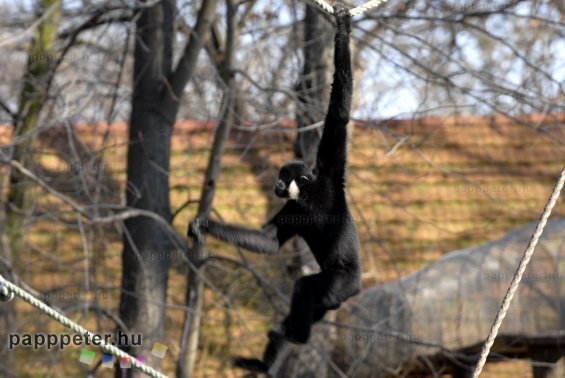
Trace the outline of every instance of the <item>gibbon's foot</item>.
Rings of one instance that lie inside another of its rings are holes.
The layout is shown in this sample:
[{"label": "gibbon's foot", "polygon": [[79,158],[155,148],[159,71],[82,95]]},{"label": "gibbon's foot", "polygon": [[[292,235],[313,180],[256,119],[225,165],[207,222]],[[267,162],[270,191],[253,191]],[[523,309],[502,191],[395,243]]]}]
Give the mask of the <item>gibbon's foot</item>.
[{"label": "gibbon's foot", "polygon": [[269,366],[262,361],[258,359],[250,358],[238,357],[234,357],[233,362],[234,366],[243,369],[254,372],[263,373],[268,373]]},{"label": "gibbon's foot", "polygon": [[336,19],[337,24],[340,25],[346,25],[348,33],[350,31],[351,15],[349,11],[344,5],[340,4],[336,4],[333,6],[334,10],[334,15]]},{"label": "gibbon's foot", "polygon": [[276,327],[268,332],[268,342],[262,360],[239,357],[234,358],[233,362],[235,366],[249,371],[267,373],[272,365],[275,361],[283,347],[285,342],[284,336],[281,332],[280,327]]}]

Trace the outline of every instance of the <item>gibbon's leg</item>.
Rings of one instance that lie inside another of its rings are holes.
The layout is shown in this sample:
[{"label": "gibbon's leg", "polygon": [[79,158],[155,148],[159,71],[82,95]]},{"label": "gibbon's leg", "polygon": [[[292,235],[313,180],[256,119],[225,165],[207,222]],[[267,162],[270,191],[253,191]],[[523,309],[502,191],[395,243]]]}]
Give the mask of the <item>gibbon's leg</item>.
[{"label": "gibbon's leg", "polygon": [[313,323],[315,323],[323,319],[325,315],[329,310],[329,309],[323,307],[319,307],[315,309],[313,317]]},{"label": "gibbon's leg", "polygon": [[293,342],[302,343],[306,343],[309,338],[312,325],[322,319],[328,310],[334,310],[340,307],[341,303],[359,292],[359,280],[358,275],[347,271],[326,271],[314,275],[303,277],[296,281],[289,314],[283,322],[283,331],[286,338]]},{"label": "gibbon's leg", "polygon": [[361,291],[360,272],[357,270],[337,270],[335,271],[326,271],[325,273],[331,277],[329,285],[326,288],[320,298],[320,302],[316,302],[318,306],[323,309],[332,310],[339,308],[341,304]]},{"label": "gibbon's leg", "polygon": [[280,352],[285,346],[285,338],[281,332],[274,329],[268,332],[268,342],[265,348],[262,360],[252,358],[236,357],[234,361],[235,366],[248,370],[258,372],[268,372],[270,368],[276,360]]},{"label": "gibbon's leg", "polygon": [[282,330],[272,329],[268,334],[268,342],[265,348],[262,360],[248,358],[238,357],[234,359],[235,366],[257,372],[268,372],[282,350],[286,340],[298,343],[306,343],[309,337],[312,323],[314,318],[316,291],[313,289],[319,285],[324,285],[321,281],[325,280],[325,276],[321,273],[311,276],[302,277],[295,282],[291,305],[291,309],[289,314],[282,325]]},{"label": "gibbon's leg", "polygon": [[265,348],[262,360],[239,357],[234,359],[235,366],[249,370],[259,372],[267,372],[276,360],[278,356],[285,346],[285,340],[302,344],[308,341],[312,325],[323,318],[327,311],[337,309],[341,303],[358,292],[358,275],[345,271],[327,271],[314,275],[303,277],[296,281],[289,314],[283,322],[282,330],[272,329],[268,334],[268,342]]},{"label": "gibbon's leg", "polygon": [[269,367],[274,363],[280,351],[284,345],[285,341],[284,335],[283,335],[277,330],[270,330],[268,333],[268,337],[269,341],[265,349],[262,361]]},{"label": "gibbon's leg", "polygon": [[310,337],[310,332],[314,317],[314,312],[316,305],[317,292],[320,287],[328,285],[322,272],[314,275],[299,278],[295,283],[292,296],[290,310],[289,314],[283,322],[283,331],[284,335],[289,341],[297,343],[306,343]]}]

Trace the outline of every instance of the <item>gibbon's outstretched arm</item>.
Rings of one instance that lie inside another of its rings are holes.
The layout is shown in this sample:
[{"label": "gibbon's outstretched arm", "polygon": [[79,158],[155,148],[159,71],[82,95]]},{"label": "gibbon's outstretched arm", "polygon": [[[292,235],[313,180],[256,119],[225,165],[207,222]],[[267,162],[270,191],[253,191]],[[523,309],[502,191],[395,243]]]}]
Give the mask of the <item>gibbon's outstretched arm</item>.
[{"label": "gibbon's outstretched arm", "polygon": [[339,5],[335,7],[337,27],[335,38],[334,64],[335,68],[329,105],[324,124],[323,134],[318,148],[317,165],[320,174],[332,176],[336,178],[343,178],[345,173],[347,148],[347,130],[346,126],[349,121],[353,86],[350,51],[349,47],[351,27],[351,15],[345,7]]},{"label": "gibbon's outstretched arm", "polygon": [[198,218],[191,222],[189,228],[188,235],[201,241],[204,233],[211,235],[221,240],[245,249],[249,251],[264,254],[273,254],[277,252],[284,243],[294,235],[291,225],[280,221],[284,220],[288,212],[288,206],[284,206],[272,219],[259,230],[251,229],[241,226],[221,223],[213,220]]}]

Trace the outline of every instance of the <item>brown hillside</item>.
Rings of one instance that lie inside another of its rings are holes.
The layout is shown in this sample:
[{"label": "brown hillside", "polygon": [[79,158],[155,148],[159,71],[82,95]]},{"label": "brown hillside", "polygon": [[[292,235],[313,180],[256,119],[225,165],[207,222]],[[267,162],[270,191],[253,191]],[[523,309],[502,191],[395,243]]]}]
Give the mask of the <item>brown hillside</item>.
[{"label": "brown hillside", "polygon": [[[362,238],[365,277],[381,282],[407,273],[451,250],[478,244],[493,239],[514,228],[537,218],[565,161],[565,145],[556,142],[565,140],[561,126],[565,116],[551,117],[531,116],[517,121],[502,117],[483,118],[467,116],[376,122],[370,125],[356,124],[351,145],[348,189],[353,213],[358,222]],[[259,132],[250,128],[234,130],[223,161],[223,170],[214,207],[225,220],[259,226],[279,203],[271,196],[270,187],[278,167],[292,156],[292,144],[295,134],[291,121]],[[176,126],[172,143],[171,180],[173,210],[190,198],[197,199],[213,136],[213,122],[179,121]],[[127,137],[127,125],[119,123],[111,125],[79,125],[75,128],[81,139],[102,155],[114,179],[122,185],[125,178],[125,156]],[[57,150],[43,152],[42,160],[48,170],[64,170],[67,164],[56,157]],[[183,231],[194,210],[189,207],[178,216],[174,224]],[[1,138],[5,143],[10,137],[4,132]],[[555,213],[563,215],[565,211],[558,207]],[[535,129],[525,122],[537,124]],[[121,195],[121,191],[114,191],[115,196]]]}]

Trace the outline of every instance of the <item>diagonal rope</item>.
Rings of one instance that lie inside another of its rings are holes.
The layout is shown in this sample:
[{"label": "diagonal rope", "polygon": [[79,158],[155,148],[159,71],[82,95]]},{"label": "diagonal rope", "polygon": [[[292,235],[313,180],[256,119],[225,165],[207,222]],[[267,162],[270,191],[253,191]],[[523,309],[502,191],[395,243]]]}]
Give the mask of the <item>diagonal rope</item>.
[{"label": "diagonal rope", "polygon": [[146,364],[140,362],[132,356],[125,352],[110,344],[107,344],[100,335],[99,342],[94,342],[93,337],[98,335],[89,331],[71,320],[62,314],[56,311],[21,288],[10,282],[0,275],[0,296],[8,300],[12,298],[14,294],[60,323],[77,333],[86,337],[94,345],[99,344],[100,348],[120,358],[128,358],[133,366],[139,369],[144,373],[153,378],[167,378],[167,377]]},{"label": "diagonal rope", "polygon": [[350,10],[350,12],[352,16],[356,16],[364,13],[370,10],[379,6],[389,0],[372,0],[365,3]]},{"label": "diagonal rope", "polygon": [[319,8],[323,10],[329,14],[333,14],[334,13],[334,9],[332,5],[331,5],[327,2],[323,0],[312,0]]},{"label": "diagonal rope", "polygon": [[[389,0],[371,0],[367,2],[350,10],[350,13],[353,17],[364,13],[370,10],[379,6]],[[312,0],[318,7],[329,14],[334,14],[334,7],[324,0]]]},{"label": "diagonal rope", "polygon": [[548,202],[545,207],[542,215],[531,238],[529,243],[506,293],[486,341],[481,352],[480,358],[472,374],[472,378],[478,378],[481,373],[491,348],[497,335],[502,322],[505,317],[514,295],[517,290],[525,270],[535,250],[537,244],[543,232],[545,226],[553,208],[560,194],[565,182],[565,168],[564,168],[555,186]]}]

